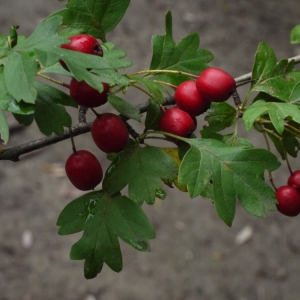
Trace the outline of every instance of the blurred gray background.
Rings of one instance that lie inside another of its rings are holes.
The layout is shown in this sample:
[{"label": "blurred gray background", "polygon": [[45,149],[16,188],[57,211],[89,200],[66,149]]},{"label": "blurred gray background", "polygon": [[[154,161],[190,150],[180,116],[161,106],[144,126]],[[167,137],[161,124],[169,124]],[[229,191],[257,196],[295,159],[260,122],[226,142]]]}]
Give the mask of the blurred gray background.
[{"label": "blurred gray background", "polygon": [[[83,274],[83,261],[70,261],[69,256],[70,246],[80,238],[81,234],[60,237],[57,233],[56,219],[66,204],[81,194],[71,186],[64,173],[64,163],[71,151],[70,141],[66,141],[23,157],[19,163],[0,161],[0,300],[11,300],[61,299],[70,300],[170,300],[293,300],[300,299],[300,242],[299,217],[289,218],[276,213],[269,213],[262,219],[249,215],[238,205],[233,227],[229,228],[219,219],[211,202],[198,198],[190,200],[185,194],[168,189],[169,195],[167,199],[152,206],[145,206],[145,211],[156,230],[157,238],[151,241],[152,253],[140,253],[121,241],[124,267],[118,275],[107,267],[93,280],[85,280]],[[262,1],[189,0],[179,1],[132,0],[124,19],[108,36],[109,40],[128,52],[128,58],[134,61],[135,65],[131,70],[140,70],[148,68],[151,58],[151,35],[164,33],[164,17],[169,8],[173,14],[173,33],[176,41],[197,30],[201,38],[201,48],[209,49],[215,56],[212,66],[223,68],[235,77],[251,72],[254,54],[260,41],[264,41],[274,49],[278,59],[291,57],[300,53],[300,46],[289,45],[289,35],[292,28],[300,22],[298,2],[293,0],[281,1],[268,0]],[[55,0],[41,1],[1,0],[0,5],[0,33],[7,34],[11,24],[20,25],[19,33],[29,35],[41,20],[56,10],[63,8],[63,4]],[[17,145],[42,137],[34,125],[27,129],[13,132],[8,147]],[[98,151],[92,142],[89,133],[76,138],[77,147],[91,150],[97,155],[105,169],[108,164],[104,155]],[[287,180],[288,174],[284,165],[274,173],[275,182],[278,186]],[[140,93],[129,93],[128,97],[135,103],[147,101]],[[248,137],[257,145],[263,146],[260,136],[252,132]],[[299,160],[292,160],[293,168],[300,169]],[[239,89],[242,97],[247,87]]]}]

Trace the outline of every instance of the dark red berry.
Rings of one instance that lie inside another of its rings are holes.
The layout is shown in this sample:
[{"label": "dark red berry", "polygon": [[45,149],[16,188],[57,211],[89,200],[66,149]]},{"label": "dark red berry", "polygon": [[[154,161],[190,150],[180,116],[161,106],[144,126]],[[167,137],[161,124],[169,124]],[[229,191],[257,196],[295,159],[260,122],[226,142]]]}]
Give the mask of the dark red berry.
[{"label": "dark red berry", "polygon": [[285,215],[290,216],[297,216],[300,212],[300,191],[296,188],[292,186],[286,185],[277,189],[276,193],[276,197],[278,201],[277,207],[278,211]]},{"label": "dark red berry", "polygon": [[[176,106],[166,110],[161,117],[159,122],[160,130],[166,132],[179,136],[183,137],[187,137],[195,130],[196,126],[196,125],[192,117],[186,112],[180,109]],[[166,136],[169,140],[174,142],[178,142],[178,140],[170,137]]]},{"label": "dark red berry", "polygon": [[92,108],[100,106],[106,103],[108,99],[109,86],[107,83],[103,83],[103,90],[104,91],[100,92],[89,85],[84,81],[78,81],[74,78],[73,77],[70,83],[70,96],[81,106]]},{"label": "dark red berry", "polygon": [[118,116],[112,113],[104,113],[97,116],[92,125],[91,130],[92,137],[95,143],[99,148],[101,150],[106,153],[117,152],[123,150],[127,143],[129,138],[128,130],[125,124],[122,119]]},{"label": "dark red berry", "polygon": [[202,96],[205,99],[212,102],[223,102],[227,100],[231,96],[234,91],[236,87],[236,83],[234,79],[231,75],[224,71],[220,69],[216,68],[208,68],[201,73],[196,81],[196,85],[199,92]]},{"label": "dark red berry", "polygon": [[[62,44],[61,47],[62,48],[66,49],[80,52],[93,55],[97,55],[103,57],[103,50],[101,46],[97,40],[93,36],[86,34],[80,34],[67,38],[72,42],[68,44]],[[67,70],[68,70],[68,68],[65,63],[61,59],[60,61],[61,65]]]},{"label": "dark red berry", "polygon": [[196,86],[196,82],[192,80],[187,80],[189,81],[182,82],[178,87],[175,92],[174,97],[176,103],[179,108],[193,116],[197,116],[205,112],[209,107],[211,102],[204,99],[198,91],[198,90]]},{"label": "dark red berry", "polygon": [[70,155],[65,164],[65,168],[67,176],[73,185],[80,190],[84,191],[94,189],[102,180],[103,176],[103,172],[100,163],[97,159],[91,152],[84,150],[80,150]]},{"label": "dark red berry", "polygon": [[298,170],[294,172],[289,176],[288,181],[288,185],[296,187],[298,189],[300,189],[300,170]]}]

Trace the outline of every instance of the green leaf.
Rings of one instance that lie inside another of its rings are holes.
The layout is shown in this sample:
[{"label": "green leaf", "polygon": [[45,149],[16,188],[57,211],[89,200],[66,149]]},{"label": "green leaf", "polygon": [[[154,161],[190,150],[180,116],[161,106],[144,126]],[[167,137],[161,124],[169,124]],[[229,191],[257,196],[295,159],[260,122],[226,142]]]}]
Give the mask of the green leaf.
[{"label": "green leaf", "polygon": [[[62,135],[64,131],[64,127],[70,127],[72,123],[72,119],[63,106],[58,103],[66,103],[73,104],[73,100],[69,98],[66,94],[64,98],[56,98],[56,95],[60,93],[59,91],[55,89],[41,83],[36,83],[36,87],[38,91],[38,94],[36,102],[36,109],[34,115],[35,120],[40,130],[44,135],[48,136],[54,133],[58,135]],[[60,94],[63,95],[63,93]]]},{"label": "green leaf", "polygon": [[37,81],[36,80],[35,85],[38,91],[39,95],[43,95],[45,97],[51,98],[56,104],[60,104],[65,106],[69,106],[77,108],[78,106],[76,102],[67,94],[61,90],[57,89],[56,88],[46,84]]},{"label": "green leaf", "polygon": [[226,128],[231,126],[234,122],[236,118],[236,109],[234,108],[230,105],[225,102],[219,103],[212,102],[209,110],[207,112],[209,113],[205,116],[205,120],[209,123],[209,126],[204,126],[204,128],[210,131],[214,132],[218,132]]},{"label": "green leaf", "polygon": [[263,149],[238,147],[229,147],[219,141],[207,139],[186,139],[186,141],[191,147],[182,160],[178,176],[179,184],[183,185],[187,185],[189,194],[193,198],[199,195],[214,201],[218,213],[220,217],[227,225],[231,226],[235,214],[236,198],[238,198],[244,208],[250,213],[256,216],[263,217],[265,214],[264,210],[276,210],[275,202],[277,202],[274,191],[262,179],[265,170],[273,171],[278,168],[280,164],[276,157],[268,151]]},{"label": "green leaf", "polygon": [[148,89],[150,94],[154,100],[161,104],[163,103],[164,99],[162,92],[167,92],[165,88],[161,85],[160,84],[146,78],[144,78],[136,76],[129,76],[129,79],[133,80],[137,83],[141,84],[142,85]]},{"label": "green leaf", "polygon": [[28,115],[33,113],[35,109],[35,105],[26,103],[23,101],[17,102],[13,97],[8,91],[5,83],[4,70],[3,66],[1,67],[0,68],[0,110],[4,110],[12,113]]},{"label": "green leaf", "polygon": [[97,38],[99,38],[104,42],[107,33],[113,29],[120,21],[124,15],[131,0],[69,0],[66,5],[66,9],[61,10],[53,14],[52,16],[59,15],[63,16],[63,25],[74,28],[78,28],[84,32],[89,34]]},{"label": "green leaf", "polygon": [[292,30],[290,36],[290,40],[291,44],[299,44],[300,42],[300,24],[296,25]]},{"label": "green leaf", "polygon": [[298,107],[294,105],[289,103],[267,102],[263,100],[258,100],[248,107],[243,116],[243,120],[247,131],[250,131],[253,125],[257,118],[265,114],[268,114],[273,125],[278,133],[281,134],[284,130],[285,120],[288,118],[293,120],[298,123],[300,123],[300,113]]},{"label": "green leaf", "polygon": [[121,114],[126,117],[130,119],[135,119],[133,120],[141,121],[140,112],[135,106],[119,97],[115,95],[109,95],[108,100],[111,105]]},{"label": "green leaf", "polygon": [[9,138],[9,128],[6,117],[2,111],[0,109],[0,137],[3,141],[5,145],[8,142]]},{"label": "green leaf", "polygon": [[294,64],[295,64],[294,60],[289,61],[285,58],[277,63],[274,51],[265,43],[261,43],[259,46],[255,57],[255,61],[252,73],[252,79],[251,92],[257,92],[257,91],[266,93],[273,97],[286,102],[299,100],[300,96],[300,70],[293,70]]},{"label": "green leaf", "polygon": [[67,43],[66,39],[58,35],[58,32],[62,24],[62,16],[56,16],[47,19],[40,23],[29,37],[16,45],[13,50],[17,52],[25,51],[28,52],[32,52],[35,50],[41,50],[48,51],[53,48],[59,47],[62,43]]},{"label": "green leaf", "polygon": [[255,57],[255,60],[252,72],[252,86],[256,86],[257,85],[262,81],[271,77],[275,74],[274,73],[273,71],[276,65],[276,57],[274,51],[265,43],[263,42],[259,44]]},{"label": "green leaf", "polygon": [[[298,152],[300,149],[300,144],[298,140],[295,136],[295,135],[287,131],[284,131],[281,135],[281,141],[270,132],[274,132],[275,130],[274,126],[271,124],[264,124],[265,128],[270,130],[266,132],[268,136],[273,143],[276,149],[281,156],[281,158],[285,161],[286,157],[287,152],[290,156],[295,157],[297,157]],[[294,122],[289,122],[287,123],[292,123],[293,126],[299,130],[299,124],[294,124]]]},{"label": "green leaf", "polygon": [[57,225],[60,226],[59,234],[64,235],[71,234],[83,231],[83,235],[79,241],[72,246],[70,255],[71,259],[78,260],[85,259],[84,272],[87,279],[95,278],[102,269],[104,262],[113,270],[117,272],[122,271],[122,257],[118,237],[139,251],[150,251],[149,239],[155,238],[155,234],[154,230],[143,211],[135,202],[124,196],[118,195],[110,196],[104,191],[94,191],[86,194],[76,199],[66,206],[58,218]]},{"label": "green leaf", "polygon": [[32,124],[34,120],[34,114],[25,115],[21,114],[16,114],[18,113],[14,114],[13,114],[15,118],[18,122],[20,124],[26,126],[28,126]]},{"label": "green leaf", "polygon": [[18,102],[22,100],[27,103],[34,104],[37,96],[37,92],[34,86],[34,79],[36,75],[37,70],[34,53],[30,52],[12,52],[3,60],[4,68],[4,73],[6,85],[8,91],[12,96]]},{"label": "green leaf", "polygon": [[159,126],[159,122],[160,118],[163,113],[161,108],[159,104],[153,100],[151,99],[149,99],[149,103],[146,116],[145,124],[146,130],[150,130],[151,129],[156,130],[160,130]]},{"label": "green leaf", "polygon": [[[198,75],[209,66],[206,64],[213,60],[213,55],[207,50],[203,49],[199,49],[200,40],[198,32],[191,34],[182,39],[177,45],[172,36],[172,16],[170,10],[166,15],[166,34],[163,36],[156,35],[152,37],[152,44],[153,54],[150,69],[153,70],[174,70],[186,72],[192,74]],[[154,74],[155,78],[164,81],[169,82],[175,85],[179,85],[183,81],[189,78],[189,77],[181,75],[168,73],[163,75],[159,74]]]},{"label": "green leaf", "polygon": [[153,204],[155,201],[155,197],[156,191],[161,190],[163,186],[161,179],[167,179],[174,180],[179,169],[173,159],[161,150],[155,147],[150,146],[142,147],[131,145],[121,153],[115,161],[113,161],[107,170],[103,183],[103,188],[111,194],[114,194],[120,191],[126,186],[128,185],[129,193],[130,198],[140,205],[145,201],[149,204]]},{"label": "green leaf", "polygon": [[127,68],[133,65],[131,61],[123,59],[127,56],[127,52],[121,49],[115,49],[115,44],[111,42],[108,42],[101,45],[102,48],[104,53],[103,56],[104,58],[109,64],[113,69],[118,69]]}]

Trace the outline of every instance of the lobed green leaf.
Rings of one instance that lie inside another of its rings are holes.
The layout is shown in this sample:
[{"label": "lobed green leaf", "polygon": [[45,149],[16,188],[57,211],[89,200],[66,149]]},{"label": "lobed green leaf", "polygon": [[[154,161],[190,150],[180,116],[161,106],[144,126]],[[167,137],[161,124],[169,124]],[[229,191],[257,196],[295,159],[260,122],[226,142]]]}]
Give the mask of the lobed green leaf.
[{"label": "lobed green leaf", "polygon": [[140,147],[131,143],[111,164],[107,170],[103,183],[103,188],[111,194],[121,191],[124,187],[128,185],[129,197],[139,205],[143,204],[144,201],[149,204],[153,204],[155,201],[155,196],[157,191],[161,191],[163,187],[163,183],[161,179],[167,179],[174,180],[179,169],[173,159],[161,150],[153,146]]},{"label": "lobed green leaf", "polygon": [[97,276],[105,263],[113,270],[117,272],[122,271],[122,257],[118,238],[120,238],[131,246],[140,251],[150,251],[149,240],[155,237],[155,233],[150,223],[141,208],[134,202],[128,198],[119,194],[110,197],[105,191],[94,191],[86,194],[76,199],[66,206],[58,218],[57,225],[60,226],[59,234],[64,235],[84,231],[81,239],[72,246],[70,257],[75,260],[80,260],[85,259],[85,263],[84,267],[85,277],[89,279]]},{"label": "lobed green leaf", "polygon": [[265,216],[265,210],[276,210],[276,199],[275,194],[271,187],[264,182],[263,175],[265,170],[273,171],[279,167],[280,163],[274,155],[266,150],[262,149],[243,147],[244,146],[228,147],[222,142],[210,139],[186,139],[186,141],[191,147],[182,160],[178,176],[179,184],[187,186],[189,194],[193,198],[199,195],[214,201],[218,213],[220,217],[227,225],[231,226],[235,214],[236,200],[238,198],[243,207],[251,214],[261,217]]},{"label": "lobed green leaf", "polygon": [[66,9],[62,9],[49,17],[58,15],[63,17],[63,25],[68,27],[75,28],[79,28],[83,33],[87,33],[97,38],[99,38],[104,42],[107,33],[113,29],[120,21],[123,17],[131,0],[69,0],[66,5]]}]

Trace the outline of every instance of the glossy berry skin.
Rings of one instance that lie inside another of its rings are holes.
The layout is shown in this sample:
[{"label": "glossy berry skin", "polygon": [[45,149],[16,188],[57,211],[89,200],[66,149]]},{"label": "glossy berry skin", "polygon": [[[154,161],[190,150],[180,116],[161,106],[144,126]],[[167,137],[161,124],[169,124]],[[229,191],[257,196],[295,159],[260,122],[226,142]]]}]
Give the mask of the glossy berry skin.
[{"label": "glossy berry skin", "polygon": [[[195,130],[196,126],[196,125],[192,117],[186,112],[182,110],[176,106],[166,110],[161,117],[160,120],[159,124],[160,130],[166,132],[183,137],[187,137]],[[167,139],[176,143],[179,140],[166,136]]]},{"label": "glossy berry skin", "polygon": [[103,90],[104,91],[100,92],[89,85],[84,81],[79,82],[74,78],[73,77],[70,83],[70,96],[76,101],[78,105],[90,108],[92,108],[100,106],[106,103],[108,99],[109,86],[107,83],[103,83]]},{"label": "glossy berry skin", "polygon": [[[71,43],[67,44],[62,44],[61,47],[62,48],[70,50],[76,51],[87,54],[96,55],[103,57],[103,50],[101,46],[97,40],[93,36],[86,34],[78,34],[67,39],[71,41]],[[65,63],[61,60],[60,61],[61,65],[67,70],[68,70],[68,68]]]},{"label": "glossy berry skin", "polygon": [[234,79],[231,75],[224,71],[220,69],[216,68],[208,68],[203,71],[199,76],[196,81],[196,85],[198,90],[202,97],[208,101],[215,102],[223,102],[227,100],[231,96],[234,91],[236,87],[236,83]]},{"label": "glossy berry skin", "polygon": [[175,102],[177,106],[178,107],[189,114],[193,116],[197,116],[205,112],[209,107],[211,103],[211,102],[204,99],[198,91],[197,87],[196,86],[196,82],[192,80],[189,80],[182,82],[177,88],[174,95]]},{"label": "glossy berry skin", "polygon": [[276,197],[278,201],[277,207],[278,211],[287,216],[297,216],[300,212],[300,191],[296,188],[292,186],[286,185],[277,189],[276,193]]},{"label": "glossy berry skin", "polygon": [[79,150],[70,155],[65,164],[65,169],[67,176],[73,185],[80,190],[84,191],[93,189],[102,181],[103,175],[102,167],[97,159],[91,152],[84,150]]},{"label": "glossy berry skin", "polygon": [[288,181],[288,185],[296,187],[298,189],[300,189],[300,170],[298,170],[294,172],[289,176]]},{"label": "glossy berry skin", "polygon": [[129,134],[126,126],[122,119],[118,116],[112,113],[104,113],[97,116],[92,125],[91,130],[92,137],[95,143],[99,148],[101,150],[106,153],[118,152],[124,149],[127,143],[129,138]]}]

